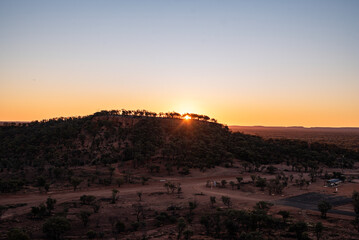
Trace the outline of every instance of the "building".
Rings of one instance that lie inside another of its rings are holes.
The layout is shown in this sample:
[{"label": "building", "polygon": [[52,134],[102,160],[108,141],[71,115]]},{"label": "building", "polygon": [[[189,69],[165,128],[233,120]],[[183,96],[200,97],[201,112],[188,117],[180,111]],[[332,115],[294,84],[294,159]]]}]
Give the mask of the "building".
[{"label": "building", "polygon": [[327,186],[331,187],[336,186],[338,186],[342,181],[339,179],[331,179],[327,181]]}]

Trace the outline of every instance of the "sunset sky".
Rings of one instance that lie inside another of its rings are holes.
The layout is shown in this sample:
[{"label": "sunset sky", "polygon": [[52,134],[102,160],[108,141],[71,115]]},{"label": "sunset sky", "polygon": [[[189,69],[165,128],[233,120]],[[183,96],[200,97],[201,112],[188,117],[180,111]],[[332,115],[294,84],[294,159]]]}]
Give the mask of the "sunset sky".
[{"label": "sunset sky", "polygon": [[343,126],[359,127],[359,1],[341,0],[224,1],[220,0],[156,1],[99,1],[1,0],[0,5],[0,121],[19,121],[38,120],[62,116],[88,115],[100,110],[123,109],[145,109],[157,112],[194,112],[216,118],[219,122],[230,125],[299,126]]}]

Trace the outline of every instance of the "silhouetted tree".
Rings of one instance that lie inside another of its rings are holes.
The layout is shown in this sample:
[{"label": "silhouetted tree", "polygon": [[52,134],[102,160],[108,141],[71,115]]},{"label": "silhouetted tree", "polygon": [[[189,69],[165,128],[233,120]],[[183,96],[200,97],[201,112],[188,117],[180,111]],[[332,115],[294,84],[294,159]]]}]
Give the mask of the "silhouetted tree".
[{"label": "silhouetted tree", "polygon": [[63,234],[67,231],[70,230],[71,226],[69,222],[66,218],[60,217],[51,217],[53,218],[49,218],[43,225],[43,231],[47,236],[50,239],[58,240],[62,239]]},{"label": "silhouetted tree", "polygon": [[222,198],[221,198],[224,205],[228,207],[226,208],[230,208],[232,204],[230,197],[226,196],[222,196]]},{"label": "silhouetted tree", "polygon": [[321,222],[317,222],[319,223],[316,223],[315,228],[315,232],[317,240],[321,240],[320,239],[322,235],[322,231],[323,233],[324,228],[323,224]]},{"label": "silhouetted tree", "polygon": [[328,211],[332,208],[332,206],[329,202],[325,201],[322,201],[318,203],[318,209],[321,213],[321,217],[324,218],[326,218],[326,215]]}]

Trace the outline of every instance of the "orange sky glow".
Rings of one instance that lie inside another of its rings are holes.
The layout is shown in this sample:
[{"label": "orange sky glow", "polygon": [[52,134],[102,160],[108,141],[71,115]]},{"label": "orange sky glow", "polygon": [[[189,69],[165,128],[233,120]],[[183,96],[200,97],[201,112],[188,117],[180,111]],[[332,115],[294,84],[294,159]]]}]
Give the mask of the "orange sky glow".
[{"label": "orange sky glow", "polygon": [[36,1],[0,1],[0,121],[28,121],[62,117],[88,115],[101,110],[124,109],[144,109],[156,112],[170,112],[206,114],[224,124],[250,126],[359,127],[359,28],[358,1],[234,1],[138,1],[111,1],[104,5],[101,1]]}]

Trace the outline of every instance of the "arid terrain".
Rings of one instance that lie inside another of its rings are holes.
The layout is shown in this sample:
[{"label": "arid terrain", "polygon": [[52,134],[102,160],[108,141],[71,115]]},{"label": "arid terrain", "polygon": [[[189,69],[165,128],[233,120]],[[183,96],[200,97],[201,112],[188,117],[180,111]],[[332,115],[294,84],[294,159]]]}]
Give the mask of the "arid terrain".
[{"label": "arid terrain", "polygon": [[[1,219],[1,239],[6,239],[6,230],[14,227],[21,228],[30,233],[33,240],[43,238],[42,227],[44,220],[33,220],[30,213],[31,208],[45,202],[48,197],[56,199],[54,214],[60,214],[65,212],[71,223],[71,230],[64,235],[69,239],[83,239],[91,229],[101,238],[108,239],[114,238],[123,239],[151,239],[177,239],[178,231],[176,224],[167,223],[156,225],[156,216],[163,211],[169,215],[184,216],[189,212],[188,202],[195,201],[198,205],[193,211],[193,219],[189,227],[194,233],[191,239],[216,239],[205,236],[205,229],[198,221],[202,213],[214,211],[210,202],[210,196],[217,197],[213,207],[224,209],[228,208],[220,200],[222,196],[228,196],[232,202],[231,209],[252,209],[258,201],[264,201],[274,204],[269,210],[269,214],[277,215],[278,211],[285,210],[291,212],[287,222],[302,220],[313,226],[318,222],[322,222],[325,227],[322,239],[359,239],[359,234],[352,224],[353,217],[341,214],[328,213],[328,219],[321,219],[318,211],[287,206],[280,204],[277,200],[312,192],[340,196],[351,198],[352,191],[359,189],[359,183],[345,182],[338,187],[338,192],[334,193],[336,188],[324,187],[325,180],[319,178],[307,187],[300,188],[294,184],[301,174],[297,172],[291,172],[290,168],[284,165],[275,165],[279,172],[283,172],[286,176],[293,175],[293,179],[284,190],[282,194],[269,195],[267,190],[262,191],[252,183],[251,175],[258,175],[269,180],[275,178],[276,174],[245,172],[241,164],[236,164],[231,168],[218,167],[202,172],[193,169],[187,177],[176,174],[169,176],[164,172],[150,174],[147,169],[138,169],[133,172],[133,176],[146,176],[150,178],[146,184],[136,183],[105,187],[89,186],[85,183],[80,184],[75,192],[70,186],[66,189],[53,189],[46,193],[35,189],[27,189],[15,194],[1,194],[0,205],[7,206],[19,206],[6,210]],[[77,214],[85,210],[93,212],[91,206],[82,204],[79,198],[83,195],[93,195],[100,205],[99,212],[90,214],[88,226],[84,227]],[[228,184],[224,187],[210,187],[206,186],[207,181],[235,181],[238,176],[244,177],[240,189],[233,188]],[[132,204],[140,204],[143,208],[143,213],[139,222],[146,223],[135,231],[131,229],[131,224],[136,223],[136,208]],[[180,183],[182,188],[181,193],[168,193],[163,185],[169,182]],[[112,222],[121,220],[126,226],[126,231],[114,234]],[[353,213],[352,203],[335,207],[337,209]],[[282,231],[281,235],[273,232],[273,239],[292,239],[291,235],[286,236]],[[114,188],[119,190],[118,199],[114,204],[110,202]],[[347,170],[344,173],[359,176],[359,168]],[[124,177],[117,167],[113,178]],[[308,235],[315,240],[314,231],[309,230]],[[140,201],[137,192],[143,193]],[[339,169],[325,169],[329,172]],[[90,170],[79,168],[75,171]],[[303,174],[303,178],[309,178],[307,174]]]},{"label": "arid terrain", "polygon": [[[89,116],[74,118],[61,118],[13,126],[0,127],[0,214],[0,239],[203,239],[231,239],[250,240],[273,239],[359,239],[358,223],[359,205],[359,176],[358,151],[324,143],[284,139],[266,139],[233,131],[204,115],[190,114],[191,118],[174,112],[158,115],[149,111],[102,111]],[[339,185],[328,186],[330,178]]]},{"label": "arid terrain", "polygon": [[304,141],[325,143],[330,144],[334,144],[343,147],[352,149],[359,150],[359,128],[315,128],[293,127],[273,127],[251,126],[229,126],[230,129],[235,132],[242,132],[242,133],[260,136],[264,138],[271,138],[278,139],[282,138],[303,140]]}]

